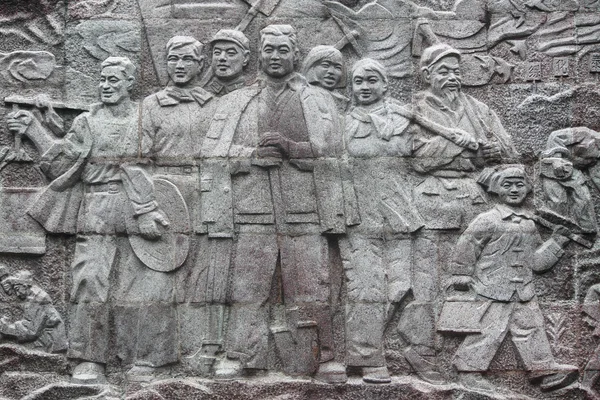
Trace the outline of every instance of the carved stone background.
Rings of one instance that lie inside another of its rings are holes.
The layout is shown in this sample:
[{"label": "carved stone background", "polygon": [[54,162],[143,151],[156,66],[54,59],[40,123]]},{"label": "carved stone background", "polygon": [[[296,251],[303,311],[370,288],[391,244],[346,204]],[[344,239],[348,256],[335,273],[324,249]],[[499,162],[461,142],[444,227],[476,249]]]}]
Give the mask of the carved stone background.
[{"label": "carved stone background", "polygon": [[[282,244],[265,241],[264,247],[275,246],[276,272],[263,275],[268,294],[267,366],[250,367],[222,380],[214,370],[238,349],[229,348],[237,279],[248,279],[243,290],[252,290],[252,278],[236,278],[226,249],[210,243],[212,230],[220,221],[196,231],[191,220],[181,236],[192,236],[189,262],[173,273],[176,292],[194,278],[192,260],[208,260],[203,266],[228,264],[222,299],[206,301],[223,308],[224,326],[208,344],[199,337],[215,327],[179,304],[172,332],[178,331],[176,359],[156,370],[132,371],[131,347],[122,353],[111,327],[107,340],[106,379],[71,380],[81,357],[73,357],[54,335],[49,348],[0,332],[0,399],[387,399],[391,398],[440,399],[575,399],[598,398],[600,304],[593,286],[600,283],[600,245],[596,240],[600,193],[595,180],[600,151],[600,1],[588,0],[346,0],[336,1],[300,0],[8,0],[0,4],[0,99],[0,260],[12,277],[29,270],[34,287],[48,293],[23,302],[4,296],[0,288],[0,318],[18,321],[27,307],[55,308],[62,322],[47,329],[66,329],[65,343],[74,341],[70,316],[73,262],[82,231],[62,233],[46,231],[27,211],[51,181],[39,150],[26,134],[16,136],[7,125],[9,114],[22,109],[33,112],[58,142],[97,100],[101,63],[109,57],[128,57],[136,67],[136,82],[130,97],[138,103],[169,85],[166,45],[173,36],[191,36],[203,43],[204,66],[202,84],[206,86],[211,57],[211,40],[220,29],[236,29],[254,3],[260,10],[243,31],[249,40],[250,56],[239,91],[247,90],[259,77],[260,31],[268,25],[292,25],[297,33],[300,67],[312,48],[321,44],[340,48],[349,84],[335,92],[352,100],[352,64],[364,58],[376,59],[389,74],[389,118],[381,129],[411,129],[420,124],[406,120],[398,108],[416,110],[424,83],[419,58],[437,40],[461,51],[462,91],[495,112],[518,153],[485,165],[523,164],[533,184],[523,209],[546,219],[524,234],[529,238],[539,231],[542,241],[570,234],[581,242],[565,241],[563,256],[544,273],[533,273],[532,283],[543,318],[543,328],[556,364],[577,366],[579,377],[564,388],[542,392],[539,382],[529,383],[530,372],[507,334],[484,374],[469,385],[453,365],[453,357],[467,335],[464,331],[436,328],[434,354],[426,354],[436,375],[428,375],[429,366],[418,373],[404,352],[411,344],[403,330],[419,333],[419,317],[402,321],[416,296],[403,274],[394,278],[405,295],[391,304],[382,341],[391,383],[363,383],[364,367],[383,367],[348,363],[347,312],[350,276],[342,261],[346,245],[351,253],[367,245],[395,251],[411,271],[415,264],[433,266],[435,324],[452,285],[452,263],[462,260],[460,236],[478,214],[494,209],[498,202],[494,196],[468,209],[437,210],[415,192],[433,174],[416,172],[411,166],[417,156],[413,152],[379,155],[381,168],[368,178],[355,162],[351,181],[356,192],[384,192],[393,178],[405,188],[405,196],[395,210],[407,227],[373,243],[363,219],[378,206],[359,204],[363,225],[348,224],[350,206],[346,203],[340,230],[316,235],[321,242],[299,243],[294,266],[301,266],[321,248],[326,248],[324,284],[328,289],[333,348],[331,356],[349,374],[347,383],[326,384],[316,372],[325,360],[317,358],[323,328],[305,325],[291,339],[278,339],[278,322],[304,318],[289,312],[282,274]],[[195,123],[206,136],[211,122],[232,119],[242,101],[221,102],[220,94],[211,100],[214,107]],[[555,194],[564,189],[568,212],[551,202],[544,182],[556,183]],[[573,161],[576,174],[557,178],[553,162]],[[202,166],[215,186],[232,154],[225,164]],[[231,230],[214,231],[238,244],[240,228],[232,223]],[[328,100],[343,114],[351,115],[353,102]],[[215,214],[233,212],[225,200],[216,199]],[[463,219],[453,228],[435,224],[444,217]],[[472,188],[484,168],[480,165],[467,176]],[[342,146],[348,117],[332,140]],[[419,257],[412,253],[421,239],[430,244]],[[161,291],[149,276],[144,294]],[[150,332],[145,340],[162,347],[162,338]],[[167,168],[181,168],[187,163],[175,157]],[[128,241],[128,230],[115,233],[115,240]],[[112,271],[109,284],[111,301],[117,278]],[[236,254],[262,248],[258,240]],[[111,308],[108,319],[112,327],[120,317]],[[337,162],[349,156],[342,149],[331,157]],[[240,324],[236,328],[247,334],[256,326]],[[134,126],[141,128],[147,115],[143,110]],[[389,146],[401,135],[390,131]],[[325,195],[340,196],[337,185]],[[152,299],[135,304],[153,308]],[[190,159],[199,158],[190,142]],[[533,253],[541,242],[524,248]],[[179,207],[175,200],[161,209]],[[571,211],[576,206],[587,207],[586,211]],[[324,224],[324,215],[317,215],[317,223]]]}]

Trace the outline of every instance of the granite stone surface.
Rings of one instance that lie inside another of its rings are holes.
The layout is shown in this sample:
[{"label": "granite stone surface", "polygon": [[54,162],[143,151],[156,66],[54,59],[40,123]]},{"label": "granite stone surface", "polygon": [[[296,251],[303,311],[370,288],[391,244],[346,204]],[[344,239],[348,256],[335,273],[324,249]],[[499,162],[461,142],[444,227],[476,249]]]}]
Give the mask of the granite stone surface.
[{"label": "granite stone surface", "polygon": [[600,399],[600,243],[597,239],[600,204],[600,0],[4,0],[0,5],[0,400],[351,399]]}]

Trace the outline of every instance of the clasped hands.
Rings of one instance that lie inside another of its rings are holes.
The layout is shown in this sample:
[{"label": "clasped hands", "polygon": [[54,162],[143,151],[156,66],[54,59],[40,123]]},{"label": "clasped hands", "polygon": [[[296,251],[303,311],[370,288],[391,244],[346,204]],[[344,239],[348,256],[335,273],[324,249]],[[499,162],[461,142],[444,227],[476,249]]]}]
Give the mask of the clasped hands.
[{"label": "clasped hands", "polygon": [[277,132],[265,132],[261,137],[259,141],[259,145],[256,150],[256,156],[263,158],[277,158],[281,159],[285,155],[289,155],[289,150],[291,141],[283,136]]}]

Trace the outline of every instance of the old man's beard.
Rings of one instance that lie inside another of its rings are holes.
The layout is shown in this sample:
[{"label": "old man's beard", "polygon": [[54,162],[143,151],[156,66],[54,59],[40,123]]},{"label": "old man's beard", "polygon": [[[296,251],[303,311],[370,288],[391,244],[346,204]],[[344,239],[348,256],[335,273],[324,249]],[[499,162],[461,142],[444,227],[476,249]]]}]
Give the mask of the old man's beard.
[{"label": "old man's beard", "polygon": [[455,83],[451,85],[447,84],[442,85],[441,94],[445,101],[449,104],[453,106],[457,104],[461,88],[460,83]]}]

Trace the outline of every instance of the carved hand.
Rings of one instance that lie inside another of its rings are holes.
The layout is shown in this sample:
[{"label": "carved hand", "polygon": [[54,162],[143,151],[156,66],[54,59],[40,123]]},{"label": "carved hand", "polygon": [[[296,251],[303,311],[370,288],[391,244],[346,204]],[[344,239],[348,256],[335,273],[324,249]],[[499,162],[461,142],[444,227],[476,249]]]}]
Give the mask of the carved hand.
[{"label": "carved hand", "polygon": [[280,134],[276,132],[267,132],[263,134],[258,146],[264,147],[271,146],[280,149],[283,154],[289,154],[290,140],[284,137]]},{"label": "carved hand", "polygon": [[157,239],[161,237],[161,233],[157,224],[159,224],[165,227],[169,227],[170,223],[162,212],[158,210],[155,210],[138,216],[138,225],[141,233],[145,238],[150,239]]},{"label": "carved hand", "polygon": [[453,287],[455,290],[460,291],[469,291],[470,287],[470,286],[473,282],[473,280],[471,276],[467,275],[455,275],[450,278],[450,282],[448,286],[449,287]]},{"label": "carved hand", "polygon": [[569,229],[563,226],[557,226],[553,231],[552,235],[552,239],[556,242],[562,247],[569,243],[570,239],[568,236],[571,233]]},{"label": "carved hand", "polygon": [[453,129],[452,132],[454,136],[453,142],[459,146],[462,147],[467,147],[473,140],[471,136],[472,135],[467,132],[459,129]]},{"label": "carved hand", "polygon": [[484,158],[485,159],[489,161],[499,161],[501,158],[501,151],[500,147],[497,143],[491,142],[487,142],[482,145],[482,154]]},{"label": "carved hand", "polygon": [[261,158],[281,158],[282,154],[280,149],[276,147],[271,146],[268,146],[264,147],[258,147],[256,150],[256,155]]},{"label": "carved hand", "polygon": [[8,130],[12,133],[18,135],[23,135],[27,130],[33,120],[34,116],[31,112],[24,110],[19,110],[14,112],[9,113],[7,117],[7,122]]}]

